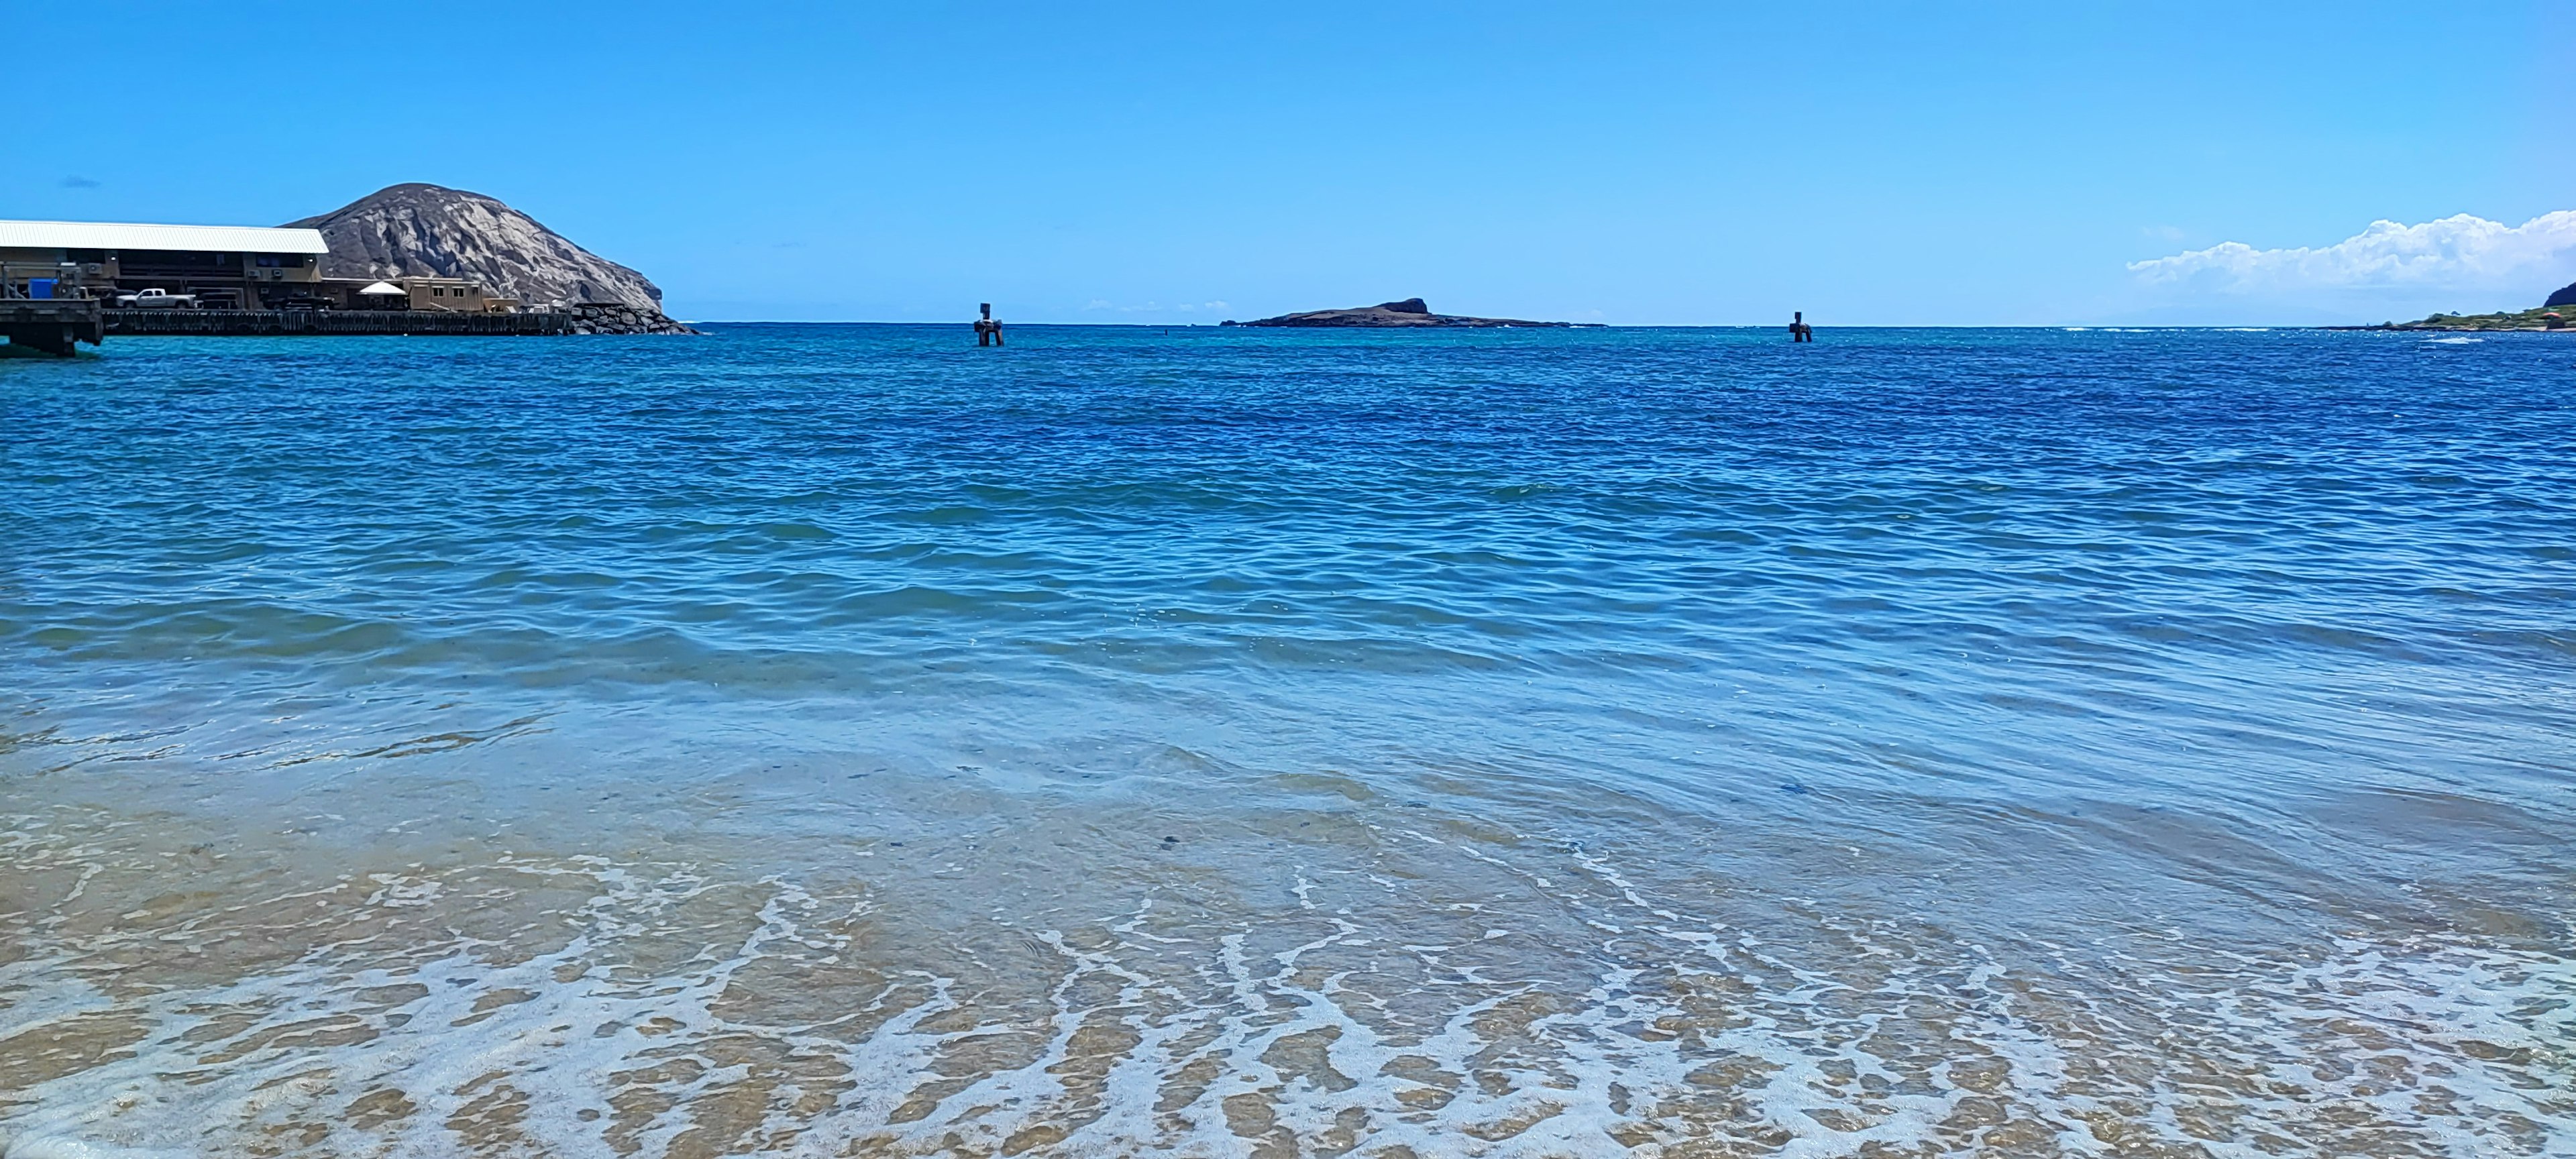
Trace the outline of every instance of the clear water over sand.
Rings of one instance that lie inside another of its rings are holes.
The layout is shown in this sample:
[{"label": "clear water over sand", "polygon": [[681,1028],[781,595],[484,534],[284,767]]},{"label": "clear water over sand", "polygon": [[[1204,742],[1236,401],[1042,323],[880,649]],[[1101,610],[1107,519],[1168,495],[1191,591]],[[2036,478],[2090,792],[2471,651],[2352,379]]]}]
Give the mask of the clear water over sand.
[{"label": "clear water over sand", "polygon": [[121,341],[77,362],[0,360],[0,1130],[12,1159],[94,1150],[301,1156],[1132,1155],[2540,1155],[2576,1153],[2576,455],[2576,344],[2554,335],[1844,331],[1795,347],[1776,332],[1577,331],[1367,335],[1014,327],[1006,351],[975,350],[961,328],[733,327],[705,339]]}]

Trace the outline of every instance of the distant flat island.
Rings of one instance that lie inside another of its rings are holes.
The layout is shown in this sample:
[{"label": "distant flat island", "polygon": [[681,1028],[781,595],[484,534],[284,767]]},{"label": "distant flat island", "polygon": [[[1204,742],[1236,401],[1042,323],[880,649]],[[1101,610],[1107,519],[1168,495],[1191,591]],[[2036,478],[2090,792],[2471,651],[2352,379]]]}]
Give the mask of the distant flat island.
[{"label": "distant flat island", "polygon": [[1541,327],[1565,328],[1598,324],[1490,318],[1437,314],[1430,311],[1423,299],[1417,297],[1372,306],[1302,312],[1244,322],[1227,319],[1221,325],[1259,327],[1480,328]]}]

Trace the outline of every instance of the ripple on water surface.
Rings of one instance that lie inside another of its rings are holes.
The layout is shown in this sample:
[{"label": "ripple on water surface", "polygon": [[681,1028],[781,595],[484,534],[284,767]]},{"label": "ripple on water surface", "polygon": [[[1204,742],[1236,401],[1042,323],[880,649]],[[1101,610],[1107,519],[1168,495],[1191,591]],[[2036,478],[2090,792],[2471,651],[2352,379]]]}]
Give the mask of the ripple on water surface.
[{"label": "ripple on water surface", "polygon": [[1579,1155],[2282,1154],[2550,1155],[2576,1149],[2570,846],[2568,347],[2546,335],[2443,347],[2370,333],[1875,332],[1808,346],[1727,331],[1317,335],[1036,328],[1004,353],[906,327],[734,327],[702,341],[127,341],[70,363],[0,362],[0,400],[20,436],[0,465],[9,572],[0,586],[0,1131],[12,1159],[89,1149],[323,1155],[1135,1154]]}]

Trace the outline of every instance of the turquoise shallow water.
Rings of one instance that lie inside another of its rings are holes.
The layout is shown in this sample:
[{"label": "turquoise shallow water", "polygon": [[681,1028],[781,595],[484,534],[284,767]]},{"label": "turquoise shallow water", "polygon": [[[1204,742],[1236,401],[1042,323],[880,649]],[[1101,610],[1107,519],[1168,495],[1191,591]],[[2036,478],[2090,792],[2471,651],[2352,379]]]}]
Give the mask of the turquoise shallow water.
[{"label": "turquoise shallow water", "polygon": [[1798,347],[1765,330],[1392,334],[1016,327],[1000,352],[930,327],[731,326],[703,339],[122,341],[75,361],[0,360],[0,814],[0,1130],[28,1146],[331,1154],[1615,1154],[2551,1154],[2576,1149],[2569,916],[2576,822],[2575,345],[2562,337],[2290,332],[1842,331]]}]

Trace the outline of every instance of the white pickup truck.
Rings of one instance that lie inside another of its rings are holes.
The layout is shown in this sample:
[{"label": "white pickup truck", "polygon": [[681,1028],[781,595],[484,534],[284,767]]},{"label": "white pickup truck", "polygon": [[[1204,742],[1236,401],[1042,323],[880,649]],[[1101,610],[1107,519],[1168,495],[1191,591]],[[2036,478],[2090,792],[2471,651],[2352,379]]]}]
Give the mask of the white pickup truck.
[{"label": "white pickup truck", "polygon": [[188,294],[173,294],[161,288],[148,288],[138,293],[118,294],[115,299],[115,305],[120,308],[195,308],[198,304],[195,296]]}]

